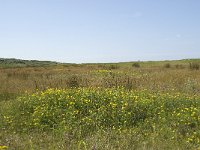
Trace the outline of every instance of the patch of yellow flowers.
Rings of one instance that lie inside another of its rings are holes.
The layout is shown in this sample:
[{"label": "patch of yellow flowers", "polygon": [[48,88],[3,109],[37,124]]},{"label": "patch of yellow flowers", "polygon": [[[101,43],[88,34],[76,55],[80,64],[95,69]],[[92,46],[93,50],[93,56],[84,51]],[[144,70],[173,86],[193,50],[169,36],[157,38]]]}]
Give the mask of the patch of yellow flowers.
[{"label": "patch of yellow flowers", "polygon": [[6,146],[0,146],[0,150],[4,150],[9,148]]},{"label": "patch of yellow flowers", "polygon": [[188,142],[200,145],[200,97],[194,95],[190,95],[178,93],[168,94],[170,93],[153,93],[146,90],[136,91],[129,91],[122,87],[118,88],[112,88],[108,89],[98,88],[84,88],[62,89],[49,89],[45,91],[32,94],[28,94],[25,96],[18,98],[19,107],[18,112],[19,110],[20,117],[16,115],[4,117],[6,124],[14,129],[17,128],[23,130],[37,129],[48,130],[57,130],[64,129],[62,130],[72,131],[78,128],[83,128],[86,132],[90,132],[94,130],[111,128],[119,130],[141,126],[145,136],[150,134],[153,132],[168,132],[167,129],[172,132],[172,139],[177,138],[181,138]]}]

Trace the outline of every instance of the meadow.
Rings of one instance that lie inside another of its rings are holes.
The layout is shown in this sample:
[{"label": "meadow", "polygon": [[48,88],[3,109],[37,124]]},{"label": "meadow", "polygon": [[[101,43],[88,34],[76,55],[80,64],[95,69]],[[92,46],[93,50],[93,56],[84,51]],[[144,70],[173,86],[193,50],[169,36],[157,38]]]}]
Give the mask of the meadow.
[{"label": "meadow", "polygon": [[8,60],[0,59],[0,149],[19,149],[36,150],[40,149],[55,150],[69,149],[88,150],[98,150],[115,149],[119,150],[144,149],[200,149],[200,59],[194,59],[171,61],[128,62],[120,63],[84,64],[65,64],[53,62],[26,61],[18,60]]}]

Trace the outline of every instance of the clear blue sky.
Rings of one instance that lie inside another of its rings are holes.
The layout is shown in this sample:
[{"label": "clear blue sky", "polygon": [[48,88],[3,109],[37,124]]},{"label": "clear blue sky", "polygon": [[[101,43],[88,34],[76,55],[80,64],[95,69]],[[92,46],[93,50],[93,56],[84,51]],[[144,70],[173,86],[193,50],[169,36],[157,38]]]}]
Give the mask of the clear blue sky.
[{"label": "clear blue sky", "polygon": [[200,0],[0,0],[0,57],[27,59],[50,60],[64,62],[84,63],[85,62],[115,62],[141,60],[160,60],[190,58],[200,58]]}]

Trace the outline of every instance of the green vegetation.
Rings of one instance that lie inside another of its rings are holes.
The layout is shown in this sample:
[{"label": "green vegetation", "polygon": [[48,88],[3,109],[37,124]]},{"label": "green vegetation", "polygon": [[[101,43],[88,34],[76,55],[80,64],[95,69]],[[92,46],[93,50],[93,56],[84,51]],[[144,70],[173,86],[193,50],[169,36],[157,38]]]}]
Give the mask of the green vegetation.
[{"label": "green vegetation", "polygon": [[47,66],[56,65],[58,64],[57,62],[45,61],[29,60],[12,59],[6,59],[0,58],[0,67],[32,67],[43,66]]},{"label": "green vegetation", "polygon": [[140,64],[138,63],[133,63],[132,66],[138,68],[140,67]]},{"label": "green vegetation", "polygon": [[89,149],[93,150],[100,149],[168,149],[200,149],[200,73],[199,69],[192,69],[190,64],[199,64],[200,60],[181,60],[179,61],[147,62],[139,62],[139,67],[134,66],[137,62],[105,64],[59,64],[42,66],[6,67],[1,67],[0,72],[0,149],[58,149]]},{"label": "green vegetation", "polygon": [[200,68],[200,63],[192,62],[190,64],[190,69],[197,70],[199,70]]}]

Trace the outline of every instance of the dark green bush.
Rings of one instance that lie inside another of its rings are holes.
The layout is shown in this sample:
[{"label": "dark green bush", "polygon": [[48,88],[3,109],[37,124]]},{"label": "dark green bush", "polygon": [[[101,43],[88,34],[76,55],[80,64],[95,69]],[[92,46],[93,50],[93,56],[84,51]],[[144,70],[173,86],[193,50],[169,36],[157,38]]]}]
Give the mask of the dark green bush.
[{"label": "dark green bush", "polygon": [[137,62],[136,62],[132,64],[132,67],[139,68],[140,68],[140,64]]},{"label": "dark green bush", "polygon": [[192,62],[190,63],[189,64],[189,68],[192,70],[199,70],[200,68],[200,67],[199,63],[196,63]]},{"label": "dark green bush", "polygon": [[166,63],[164,66],[164,68],[171,68],[171,64],[170,63]]}]

